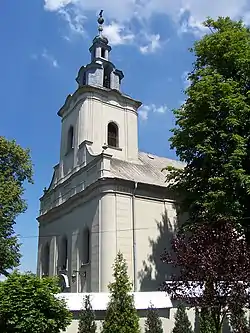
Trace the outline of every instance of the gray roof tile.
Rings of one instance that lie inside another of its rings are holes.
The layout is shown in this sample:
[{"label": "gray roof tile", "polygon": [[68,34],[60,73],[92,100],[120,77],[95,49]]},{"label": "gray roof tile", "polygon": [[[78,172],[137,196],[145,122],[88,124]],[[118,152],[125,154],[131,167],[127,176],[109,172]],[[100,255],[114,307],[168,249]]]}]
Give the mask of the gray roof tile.
[{"label": "gray roof tile", "polygon": [[166,177],[166,171],[162,172],[162,168],[169,166],[173,166],[177,168],[183,168],[185,164],[179,161],[174,160],[142,152],[139,152],[139,159],[138,163],[133,163],[111,158],[111,173],[113,177],[122,179],[131,180],[138,182],[167,187],[167,184],[165,181]]}]

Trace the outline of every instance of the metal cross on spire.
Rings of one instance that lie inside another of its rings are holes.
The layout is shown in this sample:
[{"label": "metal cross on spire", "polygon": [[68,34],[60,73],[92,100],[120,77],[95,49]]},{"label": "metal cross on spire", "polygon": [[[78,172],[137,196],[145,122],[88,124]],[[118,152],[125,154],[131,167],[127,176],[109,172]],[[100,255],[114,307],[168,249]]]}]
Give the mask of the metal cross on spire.
[{"label": "metal cross on spire", "polygon": [[103,14],[103,10],[101,10],[99,14],[98,20],[97,21],[99,25],[98,29],[99,33],[99,35],[101,35],[103,30],[103,26],[102,26],[104,22]]}]

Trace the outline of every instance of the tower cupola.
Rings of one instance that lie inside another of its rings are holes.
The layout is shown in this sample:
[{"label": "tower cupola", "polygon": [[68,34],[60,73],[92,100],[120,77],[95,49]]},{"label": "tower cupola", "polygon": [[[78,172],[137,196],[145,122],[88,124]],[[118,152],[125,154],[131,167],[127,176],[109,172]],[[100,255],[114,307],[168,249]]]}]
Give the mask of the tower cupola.
[{"label": "tower cupola", "polygon": [[99,26],[98,27],[98,34],[93,40],[93,42],[89,50],[91,54],[91,62],[87,65],[80,68],[76,81],[80,87],[87,85],[105,88],[108,89],[112,89],[120,91],[121,82],[124,76],[121,70],[116,69],[114,65],[110,60],[110,52],[112,49],[110,45],[107,37],[103,35],[103,26],[104,22],[103,13],[102,9],[97,20]]}]

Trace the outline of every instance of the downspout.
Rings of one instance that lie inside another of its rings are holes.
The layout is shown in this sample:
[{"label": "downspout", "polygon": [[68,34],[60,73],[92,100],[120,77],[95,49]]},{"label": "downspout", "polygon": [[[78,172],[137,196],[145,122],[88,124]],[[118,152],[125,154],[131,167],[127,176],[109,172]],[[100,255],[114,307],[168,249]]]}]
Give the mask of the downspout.
[{"label": "downspout", "polygon": [[136,253],[136,240],[135,223],[135,194],[137,189],[138,183],[136,182],[134,182],[134,189],[132,197],[132,220],[133,238],[133,272],[134,288],[134,292],[138,291],[137,290],[137,270]]}]

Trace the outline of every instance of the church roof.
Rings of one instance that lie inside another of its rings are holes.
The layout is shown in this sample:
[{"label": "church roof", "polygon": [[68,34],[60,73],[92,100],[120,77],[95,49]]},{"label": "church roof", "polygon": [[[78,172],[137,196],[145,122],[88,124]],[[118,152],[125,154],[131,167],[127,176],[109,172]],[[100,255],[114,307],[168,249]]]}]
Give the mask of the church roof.
[{"label": "church roof", "polygon": [[139,163],[133,163],[120,160],[113,158],[111,160],[111,173],[113,177],[123,179],[144,183],[160,186],[167,186],[166,179],[166,171],[162,171],[162,169],[168,166],[172,166],[178,168],[182,168],[186,165],[179,161],[174,160],[142,152],[139,152]]}]

